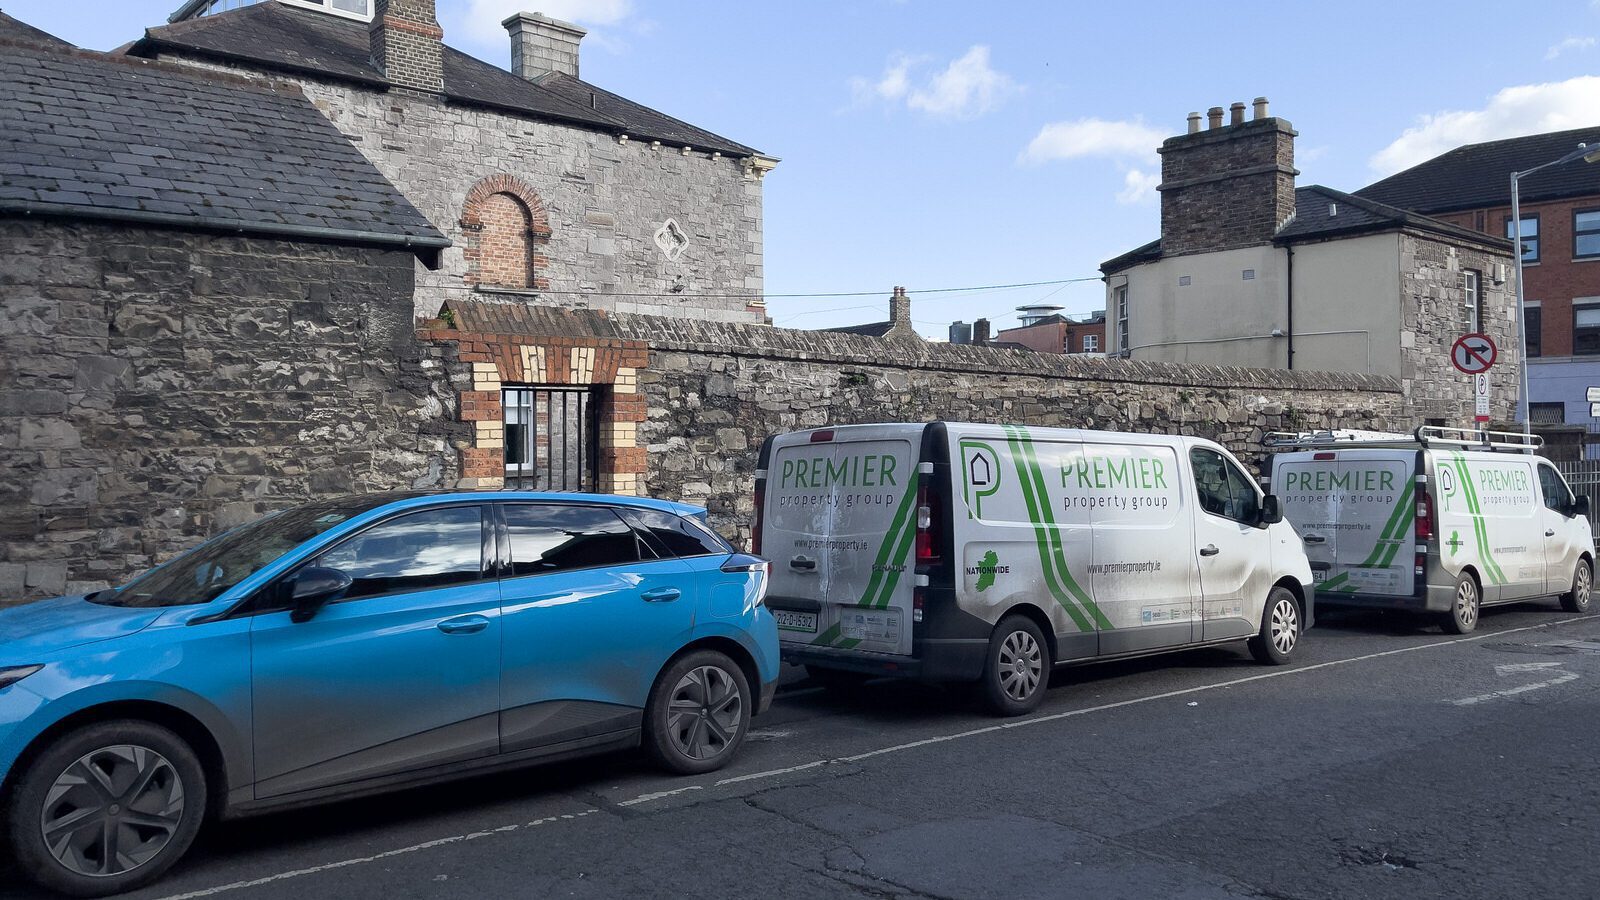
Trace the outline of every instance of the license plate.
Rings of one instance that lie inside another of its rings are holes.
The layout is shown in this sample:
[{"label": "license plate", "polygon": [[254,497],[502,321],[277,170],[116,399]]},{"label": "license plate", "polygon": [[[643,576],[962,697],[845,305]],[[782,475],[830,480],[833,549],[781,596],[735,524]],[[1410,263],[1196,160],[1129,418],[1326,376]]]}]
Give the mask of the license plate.
[{"label": "license plate", "polygon": [[817,628],[817,613],[781,610],[773,609],[772,613],[780,630],[808,632],[815,632]]},{"label": "license plate", "polygon": [[1313,583],[1320,583],[1326,581],[1330,571],[1326,569],[1313,569],[1312,572]]}]

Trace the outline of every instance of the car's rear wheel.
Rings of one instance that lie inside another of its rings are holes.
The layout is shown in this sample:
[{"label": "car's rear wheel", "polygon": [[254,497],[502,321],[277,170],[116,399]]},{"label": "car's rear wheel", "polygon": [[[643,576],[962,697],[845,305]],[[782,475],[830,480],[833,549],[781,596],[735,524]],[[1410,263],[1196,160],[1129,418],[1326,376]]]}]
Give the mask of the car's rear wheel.
[{"label": "car's rear wheel", "polygon": [[1470,573],[1463,572],[1458,581],[1452,601],[1451,609],[1443,618],[1443,627],[1447,633],[1466,634],[1475,630],[1478,622],[1481,600],[1477,582]]},{"label": "car's rear wheel", "polygon": [[1276,586],[1269,592],[1258,634],[1249,640],[1248,646],[1255,659],[1263,664],[1280,665],[1287,663],[1299,639],[1302,627],[1298,604],[1292,592],[1281,586]]},{"label": "car's rear wheel", "polygon": [[647,703],[643,739],[647,752],[663,767],[677,774],[698,774],[721,768],[731,760],[747,733],[753,709],[748,681],[740,667],[724,654],[711,650],[699,650],[675,659],[658,678]]},{"label": "car's rear wheel", "polygon": [[1593,583],[1593,570],[1590,561],[1586,559],[1580,559],[1576,566],[1570,591],[1561,596],[1562,607],[1569,612],[1579,613],[1586,612],[1590,605]]},{"label": "car's rear wheel", "polygon": [[6,837],[19,870],[45,888],[74,896],[97,897],[129,891],[154,881],[186,854],[201,825],[207,805],[207,786],[203,768],[194,750],[172,731],[148,722],[121,720],[90,725],[65,734],[23,767],[14,786],[6,816]]},{"label": "car's rear wheel", "polygon": [[1023,615],[1012,615],[1002,619],[992,635],[983,674],[980,682],[986,707],[993,713],[1003,716],[1022,715],[1036,708],[1042,701],[1047,688],[1051,670],[1050,650],[1042,632],[1032,620]]}]

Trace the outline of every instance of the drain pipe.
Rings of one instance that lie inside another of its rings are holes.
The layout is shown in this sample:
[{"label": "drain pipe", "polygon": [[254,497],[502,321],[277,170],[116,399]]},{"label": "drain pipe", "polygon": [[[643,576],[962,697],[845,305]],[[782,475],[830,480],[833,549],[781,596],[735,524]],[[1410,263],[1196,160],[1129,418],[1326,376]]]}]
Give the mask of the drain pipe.
[{"label": "drain pipe", "polygon": [[1294,305],[1293,301],[1294,269],[1294,251],[1292,245],[1286,245],[1287,260],[1286,273],[1286,325],[1287,349],[1287,368],[1293,371],[1295,354],[1294,343]]}]

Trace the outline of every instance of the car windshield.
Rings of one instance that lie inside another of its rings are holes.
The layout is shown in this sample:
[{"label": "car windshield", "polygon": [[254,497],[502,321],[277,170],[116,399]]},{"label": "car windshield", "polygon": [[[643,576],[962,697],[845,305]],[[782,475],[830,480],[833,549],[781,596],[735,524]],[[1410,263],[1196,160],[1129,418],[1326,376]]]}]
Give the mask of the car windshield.
[{"label": "car windshield", "polygon": [[207,603],[304,542],[370,508],[370,502],[358,505],[319,503],[285,510],[229,531],[156,568],[117,589],[92,595],[92,602],[126,607],[164,607]]}]

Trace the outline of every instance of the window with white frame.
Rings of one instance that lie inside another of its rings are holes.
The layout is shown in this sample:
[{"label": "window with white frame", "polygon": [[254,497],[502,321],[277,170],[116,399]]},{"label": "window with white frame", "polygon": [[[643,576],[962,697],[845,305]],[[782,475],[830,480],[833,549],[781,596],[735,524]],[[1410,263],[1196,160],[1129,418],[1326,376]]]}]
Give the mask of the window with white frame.
[{"label": "window with white frame", "polygon": [[[327,12],[364,21],[371,21],[374,0],[278,0],[284,4]],[[192,0],[179,9],[173,20],[178,21],[225,12],[262,1],[258,0]]]},{"label": "window with white frame", "polygon": [[1084,334],[1082,337],[1082,351],[1086,353],[1094,353],[1099,351],[1099,336],[1095,334]]},{"label": "window with white frame", "polygon": [[1114,289],[1114,309],[1116,321],[1116,344],[1114,349],[1125,354],[1130,350],[1129,337],[1128,287],[1124,285]]},{"label": "window with white frame", "polygon": [[1464,269],[1461,274],[1465,325],[1468,332],[1480,332],[1482,324],[1481,272],[1471,269]]}]

